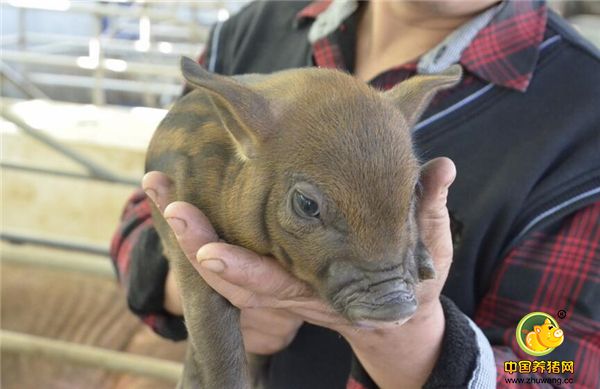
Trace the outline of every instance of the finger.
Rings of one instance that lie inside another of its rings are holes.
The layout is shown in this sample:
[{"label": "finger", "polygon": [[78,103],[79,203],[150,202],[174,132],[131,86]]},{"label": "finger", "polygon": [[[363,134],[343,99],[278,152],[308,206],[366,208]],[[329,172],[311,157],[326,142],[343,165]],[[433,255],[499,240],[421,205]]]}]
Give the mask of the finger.
[{"label": "finger", "polygon": [[277,300],[270,296],[259,295],[249,290],[229,282],[219,276],[221,275],[197,266],[195,266],[198,272],[209,286],[226,299],[233,305],[240,309],[275,307],[277,306]]},{"label": "finger", "polygon": [[167,175],[161,172],[153,171],[145,174],[142,180],[142,187],[147,196],[152,200],[159,210],[164,211],[165,208],[171,200],[173,187],[173,183]]},{"label": "finger", "polygon": [[456,176],[456,168],[453,162],[449,158],[441,157],[428,162],[422,167],[420,183],[422,188],[420,195],[420,200],[419,205],[421,213],[421,217],[430,218],[434,219],[440,217],[444,217],[447,213],[445,209],[448,191]]},{"label": "finger", "polygon": [[[244,287],[234,284],[226,280],[221,277],[223,273],[216,273],[209,271],[199,265],[197,269],[199,273],[212,288],[228,300],[235,306],[243,310],[255,308],[266,309],[286,310],[301,321],[305,321],[322,326],[331,323],[339,323],[344,321],[332,308],[317,297],[305,297],[294,294],[286,299],[281,299],[281,296],[276,296],[269,294],[262,294]],[[270,291],[270,288],[261,289],[259,288],[253,288],[265,291]]]},{"label": "finger", "polygon": [[223,263],[224,268],[219,274],[223,279],[233,284],[244,288],[257,294],[271,296],[280,300],[284,300],[312,296],[314,293],[308,285],[291,275],[271,257],[262,256],[244,248],[223,243],[209,243],[201,248],[196,255],[201,268],[211,269],[219,261]]},{"label": "finger", "polygon": [[207,217],[196,207],[186,202],[172,202],[164,210],[164,216],[174,233],[182,250],[193,264],[196,262],[195,256],[199,248],[208,243],[218,241],[218,237]]},{"label": "finger", "polygon": [[452,261],[453,251],[449,214],[446,205],[449,188],[456,177],[456,169],[454,164],[450,159],[441,157],[433,160],[424,165],[421,178],[421,189],[419,205],[417,209],[417,220],[422,241],[430,252],[434,262],[437,274],[435,282],[443,285]]},{"label": "finger", "polygon": [[[314,294],[313,290],[306,284],[289,274],[270,257],[261,256],[243,248],[222,243],[208,243],[199,250],[198,255],[200,262],[196,267],[200,274],[211,287],[237,307],[242,309],[251,308],[267,308],[286,309],[302,320],[321,326],[344,325],[348,322]],[[223,264],[218,273],[203,266],[210,261],[217,261]]]}]

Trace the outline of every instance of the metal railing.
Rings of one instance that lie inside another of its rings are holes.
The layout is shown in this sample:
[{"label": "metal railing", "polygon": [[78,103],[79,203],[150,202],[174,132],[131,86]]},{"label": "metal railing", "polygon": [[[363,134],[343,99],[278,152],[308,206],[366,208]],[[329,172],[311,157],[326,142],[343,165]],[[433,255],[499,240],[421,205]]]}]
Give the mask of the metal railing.
[{"label": "metal railing", "polygon": [[[78,164],[87,170],[89,178],[109,182],[134,186],[139,185],[139,179],[124,177],[112,172],[71,148],[59,142],[50,136],[31,126],[22,119],[7,109],[3,109],[0,113],[1,116],[14,124],[26,134]],[[36,168],[2,162],[4,166],[10,169],[19,169],[25,171],[42,171],[49,174],[67,176],[82,176],[75,173],[65,172],[47,169]]]},{"label": "metal railing", "polygon": [[182,372],[182,364],[166,360],[137,355],[69,342],[0,329],[0,350],[25,355],[41,356],[81,365],[105,369],[112,372],[129,373],[151,377],[173,382],[177,382]]},{"label": "metal railing", "polygon": [[[11,253],[3,252],[0,258],[0,263],[35,266],[37,268],[44,268],[90,275],[108,279],[115,279],[115,270],[107,255],[97,259],[93,258],[86,258],[83,260],[76,258],[56,254],[43,256],[24,253]],[[11,239],[5,239],[9,242],[14,243]],[[54,244],[47,247],[56,247]]]}]

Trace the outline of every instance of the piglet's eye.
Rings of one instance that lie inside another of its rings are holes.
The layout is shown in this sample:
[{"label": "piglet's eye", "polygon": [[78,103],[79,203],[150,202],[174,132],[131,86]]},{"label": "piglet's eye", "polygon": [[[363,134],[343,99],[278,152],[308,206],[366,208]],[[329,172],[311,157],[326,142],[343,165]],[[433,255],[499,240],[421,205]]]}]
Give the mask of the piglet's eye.
[{"label": "piglet's eye", "polygon": [[320,214],[319,206],[317,202],[298,191],[295,191],[293,195],[293,207],[295,212],[301,217],[318,218]]}]

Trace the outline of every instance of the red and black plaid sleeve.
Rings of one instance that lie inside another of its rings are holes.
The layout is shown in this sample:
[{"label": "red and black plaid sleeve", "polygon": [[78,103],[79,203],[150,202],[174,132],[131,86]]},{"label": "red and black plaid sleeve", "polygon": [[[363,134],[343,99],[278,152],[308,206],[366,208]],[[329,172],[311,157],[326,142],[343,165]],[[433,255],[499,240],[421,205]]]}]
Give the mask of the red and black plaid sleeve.
[{"label": "red and black plaid sleeve", "polygon": [[[504,259],[488,292],[482,301],[476,313],[475,320],[491,343],[497,367],[497,388],[548,388],[551,384],[542,381],[556,383],[559,376],[563,381],[558,387],[573,388],[600,388],[600,259],[600,201],[575,213],[543,231],[534,233]],[[534,360],[531,356],[524,353],[517,344],[515,334],[517,324],[524,315],[536,311],[546,312],[554,315],[565,334],[565,342],[550,354],[544,357],[536,357],[537,360],[574,361],[574,374],[563,376],[545,373],[527,375],[505,373],[504,361]],[[376,387],[359,365],[354,364],[346,389],[370,389]],[[562,320],[554,314],[560,310],[565,310],[568,314]],[[516,383],[515,378],[531,379],[527,385]],[[573,384],[565,384],[564,378],[573,379]]]},{"label": "red and black plaid sleeve", "polygon": [[[533,360],[519,348],[515,336],[516,326],[523,316],[534,311],[542,311],[554,315],[565,334],[565,342],[547,356],[535,358],[539,360],[574,361],[574,374],[565,378],[573,378],[574,384],[564,387],[600,388],[600,201],[577,212],[562,222],[559,226],[536,233],[507,256],[498,270],[494,281],[478,309],[475,320],[493,345],[498,369],[498,388],[521,387],[507,382],[506,378],[527,377],[533,378],[558,377],[547,373],[528,376],[504,373],[504,361]],[[556,313],[562,309],[567,316],[561,319]],[[544,386],[530,385],[531,388]]]},{"label": "red and black plaid sleeve", "polygon": [[122,215],[121,222],[112,240],[110,254],[120,282],[127,294],[127,302],[130,310],[140,318],[159,335],[174,340],[182,340],[188,336],[181,316],[172,315],[164,309],[164,286],[169,267],[167,259],[163,256],[163,252],[160,240],[156,231],[153,226],[149,201],[143,191],[139,189],[129,198]]},{"label": "red and black plaid sleeve", "polygon": [[137,189],[130,197],[127,202],[121,215],[121,221],[112,239],[110,250],[110,255],[118,277],[122,285],[127,289],[129,288],[128,277],[129,277],[130,253],[138,240],[139,236],[144,229],[151,225],[151,220],[150,205],[143,190]]}]

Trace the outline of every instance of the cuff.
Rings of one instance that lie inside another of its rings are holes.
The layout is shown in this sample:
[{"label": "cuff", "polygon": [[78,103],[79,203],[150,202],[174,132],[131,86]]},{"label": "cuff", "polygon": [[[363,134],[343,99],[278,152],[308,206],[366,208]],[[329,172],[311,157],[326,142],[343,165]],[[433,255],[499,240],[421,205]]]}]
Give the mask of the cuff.
[{"label": "cuff", "polygon": [[470,324],[470,320],[464,315],[452,301],[444,296],[440,296],[445,318],[445,330],[440,355],[436,364],[431,374],[424,387],[428,389],[433,388],[464,388],[468,387],[478,362],[479,356],[479,349],[476,340],[476,335]]},{"label": "cuff", "polygon": [[164,309],[164,287],[169,267],[168,261],[164,256],[161,242],[157,232],[153,227],[149,227],[140,233],[138,240],[131,251],[129,267],[129,274],[127,300],[130,310],[138,316],[157,333],[162,336],[174,340],[183,340],[187,338],[187,333],[182,316],[173,315]]}]

